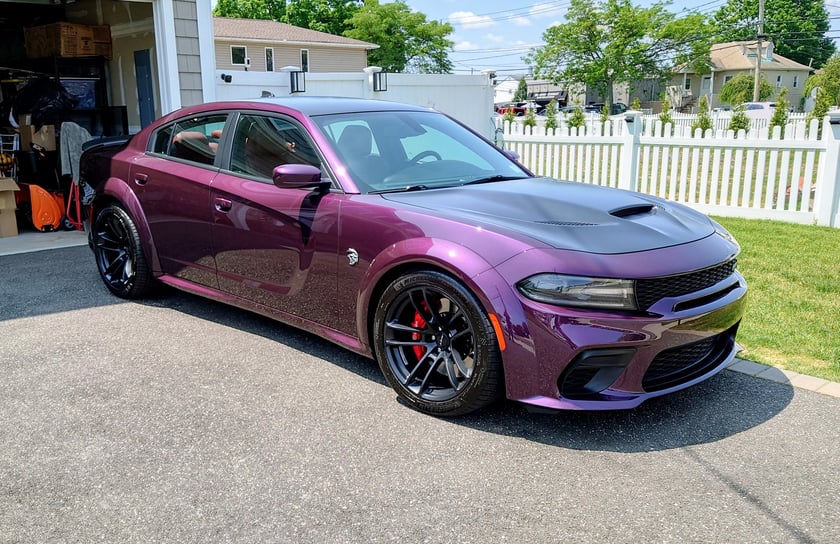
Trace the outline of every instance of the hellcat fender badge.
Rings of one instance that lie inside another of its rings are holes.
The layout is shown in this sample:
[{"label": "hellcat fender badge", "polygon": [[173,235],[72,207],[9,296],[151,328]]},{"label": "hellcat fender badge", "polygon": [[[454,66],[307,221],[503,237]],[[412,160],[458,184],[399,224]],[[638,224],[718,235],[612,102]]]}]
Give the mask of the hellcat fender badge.
[{"label": "hellcat fender badge", "polygon": [[346,253],[349,265],[354,267],[359,261],[359,256],[357,251],[353,248],[349,248]]}]

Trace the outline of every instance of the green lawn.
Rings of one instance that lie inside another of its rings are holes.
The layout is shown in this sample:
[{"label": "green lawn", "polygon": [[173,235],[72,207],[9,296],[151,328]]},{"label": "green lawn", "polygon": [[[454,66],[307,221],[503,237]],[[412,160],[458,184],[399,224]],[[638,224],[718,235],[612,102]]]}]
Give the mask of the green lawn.
[{"label": "green lawn", "polygon": [[840,382],[840,229],[792,224],[773,221],[715,217],[718,221],[734,235],[743,249],[739,259],[739,269],[749,283],[748,308],[738,334],[738,341],[744,348],[739,357],[804,374]]}]

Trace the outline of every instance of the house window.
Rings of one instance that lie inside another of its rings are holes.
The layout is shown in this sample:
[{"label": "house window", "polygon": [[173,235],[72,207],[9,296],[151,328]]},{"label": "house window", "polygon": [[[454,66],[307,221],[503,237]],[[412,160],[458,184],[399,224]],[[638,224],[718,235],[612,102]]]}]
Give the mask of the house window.
[{"label": "house window", "polygon": [[309,72],[310,68],[309,67],[309,49],[300,49],[300,67],[303,72]]},{"label": "house window", "polygon": [[245,46],[231,46],[231,65],[246,65],[247,51]]},{"label": "house window", "polygon": [[274,72],[274,62],[273,64],[274,48],[266,48],[265,51],[266,71],[270,72]]},{"label": "house window", "polygon": [[691,80],[690,78],[686,78],[684,84],[684,89],[687,90],[691,90]]},{"label": "house window", "polygon": [[798,75],[794,75],[793,78],[792,88],[797,88],[798,86],[799,81],[799,77]]},{"label": "house window", "polygon": [[776,88],[781,88],[783,84],[783,76],[781,75],[777,75],[776,80]]},{"label": "house window", "polygon": [[730,81],[733,77],[732,75],[725,75],[724,78],[723,83],[725,84]]}]

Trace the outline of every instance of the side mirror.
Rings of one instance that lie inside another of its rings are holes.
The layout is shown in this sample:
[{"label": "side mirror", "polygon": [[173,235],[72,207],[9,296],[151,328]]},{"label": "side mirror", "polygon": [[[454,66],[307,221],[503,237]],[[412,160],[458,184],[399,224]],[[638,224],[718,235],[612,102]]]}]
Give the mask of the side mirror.
[{"label": "side mirror", "polygon": [[273,171],[273,181],[276,186],[282,188],[302,188],[327,187],[331,182],[322,180],[322,174],[320,168],[307,164],[285,164],[276,167]]},{"label": "side mirror", "polygon": [[509,158],[513,160],[518,162],[520,158],[520,155],[516,152],[512,150],[503,150],[503,153]]}]

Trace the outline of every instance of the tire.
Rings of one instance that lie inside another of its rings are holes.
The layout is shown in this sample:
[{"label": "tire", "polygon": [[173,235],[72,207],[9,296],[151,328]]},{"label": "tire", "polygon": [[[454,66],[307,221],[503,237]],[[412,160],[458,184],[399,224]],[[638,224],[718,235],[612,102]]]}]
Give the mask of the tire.
[{"label": "tire", "polygon": [[97,216],[92,229],[92,246],[99,272],[107,288],[118,297],[129,299],[141,298],[150,292],[154,281],[142,250],[141,240],[135,224],[127,213],[118,205],[112,205],[103,209]]},{"label": "tire", "polygon": [[486,407],[501,397],[503,380],[501,355],[493,326],[473,294],[462,285],[444,274],[432,270],[406,274],[390,284],[379,300],[374,321],[374,347],[379,365],[388,382],[402,399],[419,411],[438,416],[459,416]]}]

